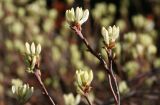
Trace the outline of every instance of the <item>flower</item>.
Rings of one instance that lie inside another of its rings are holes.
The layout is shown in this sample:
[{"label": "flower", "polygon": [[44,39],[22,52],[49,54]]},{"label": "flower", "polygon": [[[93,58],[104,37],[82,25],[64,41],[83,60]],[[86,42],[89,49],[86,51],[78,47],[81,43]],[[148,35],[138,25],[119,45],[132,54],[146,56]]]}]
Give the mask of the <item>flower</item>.
[{"label": "flower", "polygon": [[114,47],[115,45],[115,41],[119,36],[119,27],[116,27],[115,24],[112,28],[110,25],[107,31],[105,27],[102,27],[102,28],[101,32],[104,39],[105,46],[106,44],[108,49],[109,47],[110,49]]},{"label": "flower", "polygon": [[34,89],[35,88],[31,87],[27,84],[23,84],[20,80],[16,79],[13,79],[12,82],[12,92],[13,94],[19,102],[19,103],[23,104],[32,96]]},{"label": "flower", "polygon": [[71,93],[67,94],[64,94],[63,97],[64,97],[65,105],[78,105],[80,103],[80,99],[81,99],[80,95],[76,95],[78,96],[74,97],[75,96]]},{"label": "flower", "polygon": [[33,70],[35,67],[35,66],[39,61],[41,50],[41,46],[39,43],[36,47],[33,41],[31,45],[27,42],[25,43],[26,49],[26,57],[27,71],[29,72],[33,72]]},{"label": "flower", "polygon": [[66,14],[65,12],[67,22],[72,26],[76,25],[80,25],[80,26],[85,22],[86,22],[89,16],[89,10],[87,9],[86,8],[83,12],[82,8],[78,7],[77,7],[75,11],[72,7],[71,9],[66,11]]},{"label": "flower", "polygon": [[77,70],[76,73],[76,84],[78,93],[82,94],[83,95],[89,92],[91,88],[90,85],[93,79],[93,74],[92,70]]}]

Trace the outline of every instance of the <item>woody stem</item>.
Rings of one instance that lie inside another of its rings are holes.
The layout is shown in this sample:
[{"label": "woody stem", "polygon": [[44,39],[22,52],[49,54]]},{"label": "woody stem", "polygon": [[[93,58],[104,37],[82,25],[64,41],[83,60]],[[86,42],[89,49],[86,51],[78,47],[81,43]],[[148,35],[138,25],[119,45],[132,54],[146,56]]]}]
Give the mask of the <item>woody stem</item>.
[{"label": "woody stem", "polygon": [[87,101],[89,105],[93,105],[92,104],[87,95],[84,95],[84,96]]},{"label": "woody stem", "polygon": [[41,73],[39,69],[38,70],[39,66],[38,68],[39,64],[36,68],[36,65],[35,68],[34,72],[35,70],[34,74],[38,81],[44,93],[47,97],[51,103],[53,105],[55,105],[55,103],[49,94],[43,82],[42,81],[41,77]]},{"label": "woody stem", "polygon": [[[106,62],[102,57],[101,55],[96,53],[90,46],[87,40],[83,35],[81,32],[81,30],[75,26],[74,26],[70,28],[75,31],[75,32],[80,38],[86,46],[88,49],[88,51],[98,59],[99,59],[100,62],[103,66],[107,72],[109,74],[107,74],[108,76],[110,87],[113,97],[114,95],[115,103],[116,105],[120,105],[120,96],[117,82],[116,78],[113,72],[112,65],[112,55],[111,53],[113,52],[108,53],[109,57],[109,68]],[[116,90],[113,89],[113,85],[112,83],[113,81],[115,88],[116,86]]]}]

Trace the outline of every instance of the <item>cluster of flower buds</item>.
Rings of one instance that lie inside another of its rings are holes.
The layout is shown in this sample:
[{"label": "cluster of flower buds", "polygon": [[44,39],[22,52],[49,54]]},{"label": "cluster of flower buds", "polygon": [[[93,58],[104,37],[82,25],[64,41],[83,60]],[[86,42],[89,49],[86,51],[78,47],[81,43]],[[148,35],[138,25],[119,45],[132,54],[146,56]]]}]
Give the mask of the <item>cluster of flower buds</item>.
[{"label": "cluster of flower buds", "polygon": [[91,86],[90,86],[93,79],[93,74],[92,70],[77,70],[76,73],[76,84],[78,93],[82,95],[85,95],[89,93],[91,89]]},{"label": "cluster of flower buds", "polygon": [[78,105],[80,102],[81,97],[80,97],[79,93],[75,98],[74,95],[71,93],[67,94],[64,94],[64,97],[65,105]]},{"label": "cluster of flower buds", "polygon": [[13,80],[12,85],[13,83],[12,88],[12,92],[13,94],[16,98],[20,104],[24,104],[32,95],[34,91],[34,88],[29,86],[28,84],[24,84],[18,80],[17,82],[17,80]]},{"label": "cluster of flower buds", "polygon": [[40,54],[41,50],[41,46],[39,43],[36,47],[33,41],[31,45],[30,45],[27,41],[25,45],[26,47],[26,57],[27,71],[29,72],[33,72],[33,68],[34,69],[36,64],[39,64]]},{"label": "cluster of flower buds", "polygon": [[78,7],[77,7],[75,11],[72,7],[71,9],[66,11],[66,14],[65,12],[67,22],[71,25],[69,26],[76,26],[81,29],[81,25],[85,22],[86,22],[89,16],[89,10],[87,9],[86,8],[83,12],[82,8]]},{"label": "cluster of flower buds", "polygon": [[108,30],[104,27],[103,26],[101,32],[104,39],[104,42],[108,49],[111,49],[115,47],[115,41],[119,36],[119,27],[117,27],[114,25],[113,27],[109,26]]}]

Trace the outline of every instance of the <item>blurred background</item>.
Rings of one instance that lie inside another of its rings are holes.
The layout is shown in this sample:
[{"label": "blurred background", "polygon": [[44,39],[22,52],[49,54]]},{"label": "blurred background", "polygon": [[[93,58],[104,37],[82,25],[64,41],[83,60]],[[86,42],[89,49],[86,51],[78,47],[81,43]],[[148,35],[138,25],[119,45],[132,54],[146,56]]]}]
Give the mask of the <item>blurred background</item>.
[{"label": "blurred background", "polygon": [[[76,69],[92,69],[94,73],[94,79],[92,83],[92,90],[90,97],[96,105],[113,105],[113,97],[109,89],[108,81],[106,77],[106,73],[97,59],[89,53],[83,43],[78,38],[69,28],[65,20],[65,11],[70,8],[79,6],[90,10],[90,16],[87,22],[82,26],[82,31],[92,47],[95,51],[100,52],[107,61],[107,57],[103,47],[101,31],[100,32],[102,26],[106,27],[116,25],[120,27],[120,37],[114,50],[116,54],[116,58],[113,66],[119,85],[121,96],[121,105],[160,105],[160,31],[160,0],[0,0],[0,105],[17,105],[17,102],[11,92],[11,80],[15,78],[19,78],[25,83],[29,83],[30,85],[35,87],[35,91],[33,95],[26,105],[49,105],[48,101],[41,92],[39,84],[33,74],[27,74],[24,60],[25,42],[33,42],[42,44],[41,63],[42,78],[50,94],[58,105],[65,105],[63,97],[64,94],[73,93],[76,97],[76,89],[74,85],[74,75]],[[85,105],[83,99],[79,105]]]}]

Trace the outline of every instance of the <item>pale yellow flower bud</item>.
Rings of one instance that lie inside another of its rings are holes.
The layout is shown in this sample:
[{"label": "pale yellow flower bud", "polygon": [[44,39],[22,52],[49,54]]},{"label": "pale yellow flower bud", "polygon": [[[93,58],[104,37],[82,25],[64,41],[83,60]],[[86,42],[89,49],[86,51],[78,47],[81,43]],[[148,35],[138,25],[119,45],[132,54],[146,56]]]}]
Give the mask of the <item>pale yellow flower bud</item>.
[{"label": "pale yellow flower bud", "polygon": [[92,70],[77,70],[76,73],[76,79],[77,91],[81,94],[85,94],[85,93],[90,91],[90,85],[93,79],[93,74]]},{"label": "pale yellow flower bud", "polygon": [[64,94],[63,97],[64,97],[65,105],[78,105],[80,103],[80,99],[81,99],[80,95],[76,95],[78,96],[74,97],[75,96],[71,93],[67,94]]},{"label": "pale yellow flower bud", "polygon": [[30,46],[28,42],[25,43],[26,49],[26,53],[25,57],[26,55],[26,59],[27,71],[31,73],[35,72],[33,71],[35,67],[35,65],[39,63],[40,54],[41,50],[41,45],[39,44],[36,46],[33,41],[31,45]]},{"label": "pale yellow flower bud", "polygon": [[88,9],[87,9],[83,11],[83,9],[79,7],[77,7],[74,11],[73,7],[71,10],[67,10],[66,13],[65,12],[67,22],[71,25],[77,25],[75,24],[81,25],[85,22],[86,22],[89,16],[89,12]]},{"label": "pale yellow flower bud", "polygon": [[115,40],[119,37],[119,27],[117,27],[114,25],[113,27],[109,26],[107,31],[103,26],[101,32],[104,39],[104,41],[108,48],[113,48],[115,44]]},{"label": "pale yellow flower bud", "polygon": [[[11,80],[15,82],[13,82],[12,83],[12,88],[13,89],[11,89],[13,94],[15,97],[21,104],[26,102],[32,95],[34,91],[34,88],[29,86],[28,84],[24,84],[20,83],[22,84],[16,84],[20,81],[18,80],[19,81],[16,80],[15,79]],[[17,82],[15,83],[16,82],[14,81],[18,81]]]}]

